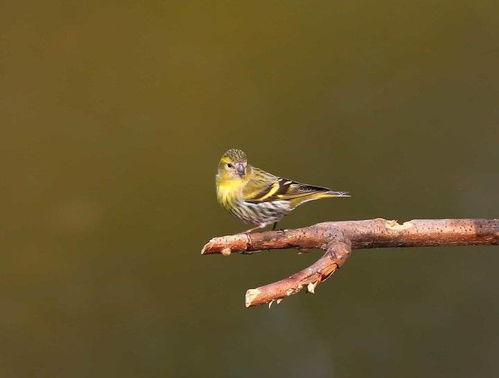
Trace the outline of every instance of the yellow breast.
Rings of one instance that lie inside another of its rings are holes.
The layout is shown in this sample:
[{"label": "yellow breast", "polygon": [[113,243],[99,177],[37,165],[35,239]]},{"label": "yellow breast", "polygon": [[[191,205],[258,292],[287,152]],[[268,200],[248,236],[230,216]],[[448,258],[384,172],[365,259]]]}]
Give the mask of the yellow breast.
[{"label": "yellow breast", "polygon": [[242,189],[244,185],[244,181],[239,179],[234,180],[217,180],[217,198],[219,202],[222,206],[226,208],[230,208],[233,203],[242,200]]}]

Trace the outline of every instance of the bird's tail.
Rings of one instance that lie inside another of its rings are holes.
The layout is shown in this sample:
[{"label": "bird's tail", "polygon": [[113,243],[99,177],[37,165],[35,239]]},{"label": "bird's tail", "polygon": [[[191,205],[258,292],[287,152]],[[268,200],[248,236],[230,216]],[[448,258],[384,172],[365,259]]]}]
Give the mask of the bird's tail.
[{"label": "bird's tail", "polygon": [[333,191],[328,188],[316,186],[307,185],[303,185],[300,189],[304,191],[303,192],[291,199],[293,206],[297,206],[309,201],[325,198],[342,197],[350,197],[349,193],[347,192]]},{"label": "bird's tail", "polygon": [[339,197],[350,197],[350,194],[348,192],[338,191],[334,191],[326,187],[317,186],[309,185],[302,185],[300,188],[303,192],[315,195],[315,198],[320,199],[318,198]]},{"label": "bird's tail", "polygon": [[329,197],[351,197],[349,193],[347,192],[337,191],[333,191],[329,190],[329,191],[321,193],[324,198]]}]

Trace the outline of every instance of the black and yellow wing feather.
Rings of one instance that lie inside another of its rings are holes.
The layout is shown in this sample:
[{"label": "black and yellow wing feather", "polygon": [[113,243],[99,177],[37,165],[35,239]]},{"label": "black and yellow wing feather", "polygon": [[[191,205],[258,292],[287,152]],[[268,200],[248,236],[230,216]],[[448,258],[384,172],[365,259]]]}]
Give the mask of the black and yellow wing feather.
[{"label": "black and yellow wing feather", "polygon": [[333,192],[329,188],[305,184],[283,178],[278,177],[257,168],[252,167],[253,171],[252,180],[249,181],[243,191],[244,201],[252,203],[258,203],[278,201],[289,201],[293,208],[304,202],[312,200],[329,197],[348,197],[348,193],[344,192]]}]

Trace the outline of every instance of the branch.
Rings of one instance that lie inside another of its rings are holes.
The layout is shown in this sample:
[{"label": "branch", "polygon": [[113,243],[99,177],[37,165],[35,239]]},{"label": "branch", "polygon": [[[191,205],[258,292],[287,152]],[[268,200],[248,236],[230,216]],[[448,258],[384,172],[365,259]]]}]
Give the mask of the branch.
[{"label": "branch", "polygon": [[234,252],[248,254],[265,250],[295,248],[301,251],[316,248],[324,250],[325,254],[311,266],[285,279],[247,291],[246,296],[246,307],[268,303],[279,302],[284,298],[305,289],[313,294],[316,286],[328,278],[344,264],[352,249],[395,247],[463,246],[468,245],[499,245],[499,219],[452,219],[430,220],[412,220],[401,224],[383,219],[355,221],[327,222],[293,230],[271,231],[249,234],[239,234],[213,238],[203,248],[201,254],[221,254],[227,256]]}]

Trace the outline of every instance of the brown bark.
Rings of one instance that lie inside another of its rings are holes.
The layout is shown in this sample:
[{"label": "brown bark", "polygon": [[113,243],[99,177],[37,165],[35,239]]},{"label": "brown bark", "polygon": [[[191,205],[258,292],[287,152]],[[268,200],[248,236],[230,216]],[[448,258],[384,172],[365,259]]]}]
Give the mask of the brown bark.
[{"label": "brown bark", "polygon": [[391,247],[417,247],[473,245],[499,245],[499,219],[460,219],[412,220],[401,224],[383,219],[356,221],[327,222],[293,230],[271,231],[249,234],[239,234],[213,238],[202,249],[202,254],[218,254],[229,255],[233,252],[248,254],[264,250],[294,248],[302,251],[317,247],[327,252],[322,257],[309,267],[285,279],[254,289],[248,290],[246,294],[246,307],[268,303],[279,302],[284,298],[298,292],[304,288],[309,292],[313,293],[317,285],[332,275],[347,259],[352,249]]}]

